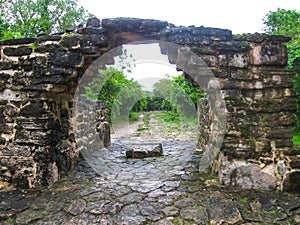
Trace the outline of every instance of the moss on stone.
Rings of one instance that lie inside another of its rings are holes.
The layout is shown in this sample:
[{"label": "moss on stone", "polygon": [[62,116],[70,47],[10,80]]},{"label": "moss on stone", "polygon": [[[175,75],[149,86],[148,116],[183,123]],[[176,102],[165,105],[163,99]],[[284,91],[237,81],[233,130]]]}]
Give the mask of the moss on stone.
[{"label": "moss on stone", "polygon": [[270,109],[274,108],[274,101],[267,99],[260,99],[256,101],[256,105],[259,107],[265,108],[266,109]]},{"label": "moss on stone", "polygon": [[29,45],[28,47],[32,49],[33,52],[35,52],[35,51],[38,47],[38,45],[36,41],[30,44]]}]

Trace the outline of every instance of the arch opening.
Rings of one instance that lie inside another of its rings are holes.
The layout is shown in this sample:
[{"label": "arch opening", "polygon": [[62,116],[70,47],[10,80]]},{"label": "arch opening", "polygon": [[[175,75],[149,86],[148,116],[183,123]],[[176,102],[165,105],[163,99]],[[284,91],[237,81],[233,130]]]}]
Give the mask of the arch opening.
[{"label": "arch opening", "polygon": [[[218,131],[220,127],[218,123],[226,115],[225,131],[218,162],[219,179],[222,184],[239,186],[244,188],[289,190],[300,186],[299,182],[295,179],[299,173],[299,166],[298,154],[294,154],[292,139],[294,124],[295,100],[292,89],[292,72],[285,69],[287,57],[285,42],[290,41],[287,37],[258,34],[233,36],[230,30],[202,27],[177,27],[164,21],[146,20],[130,18],[104,19],[100,22],[94,17],[86,27],[79,28],[72,33],[41,36],[36,38],[21,39],[2,41],[0,67],[2,71],[0,86],[0,112],[1,178],[10,182],[15,182],[28,187],[51,185],[63,174],[74,166],[78,157],[74,127],[71,120],[73,112],[78,109],[72,105],[80,98],[73,98],[76,90],[80,93],[77,97],[84,93],[84,88],[77,89],[79,81],[88,70],[93,75],[93,63],[99,56],[103,59],[102,64],[96,66],[96,71],[106,65],[114,64],[113,58],[122,52],[121,45],[134,42],[147,43],[151,42],[167,43],[160,45],[162,52],[168,56],[169,61],[184,72],[186,79],[194,80],[207,95],[207,100],[202,103],[198,113],[205,112],[199,120],[207,128],[201,132],[200,143],[208,149],[213,149],[209,143],[215,144],[220,142]],[[99,107],[105,108],[105,103],[95,103],[85,105],[88,114],[91,109]],[[226,103],[225,111],[211,110],[223,105],[221,99]],[[92,76],[85,76],[86,84],[90,82]],[[83,136],[90,133],[87,129],[80,132]],[[109,55],[110,49],[116,49],[114,55]],[[210,79],[207,75],[210,71],[215,75]],[[95,122],[98,115],[92,114]],[[86,136],[82,143],[91,137]],[[172,48],[176,44],[180,48]],[[104,116],[100,114],[99,121]],[[89,128],[94,129],[94,123]],[[221,92],[214,92],[217,88]],[[17,158],[18,164],[14,163]]]},{"label": "arch opening", "polygon": [[[197,103],[193,102],[185,90],[173,81],[169,79],[163,78],[165,83],[161,83],[161,92],[156,91],[154,97],[158,99],[164,99],[170,101],[172,105],[175,105],[180,124],[176,129],[180,129],[184,127],[186,133],[188,124],[195,126],[190,127],[190,139],[194,143],[185,154],[186,161],[192,155],[198,146],[205,147],[205,153],[200,164],[201,169],[207,168],[216,156],[223,138],[225,126],[225,106],[220,93],[215,93],[220,91],[218,83],[204,61],[194,54],[190,49],[171,43],[156,40],[130,43],[129,47],[142,45],[142,52],[137,52],[136,56],[129,52],[130,57],[124,56],[124,52],[128,54],[126,46],[122,45],[123,50],[121,56],[115,52],[120,52],[120,48],[113,49],[105,53],[104,60],[111,62],[110,56],[115,62],[115,67],[124,72],[130,74],[136,65],[140,66],[146,63],[148,64],[164,66],[170,61],[169,58],[175,59],[173,69],[174,72],[179,70],[187,76],[189,76],[189,81],[195,83],[200,88],[206,90],[207,96],[207,102],[211,109],[218,107],[217,111],[209,110],[210,117],[214,117],[210,125],[214,126],[213,135],[213,139],[209,133],[208,138],[200,145],[198,141],[199,136]],[[89,112],[90,116],[85,118],[85,132],[82,128],[76,131],[79,127],[76,118],[80,115],[87,114],[85,109],[81,109],[82,105],[93,104],[82,97],[82,86],[86,87],[96,81],[92,76],[97,76],[99,71],[100,77],[95,79],[101,79],[101,69],[104,65],[109,68],[100,56],[92,65],[95,71],[88,70],[88,74],[84,74],[79,83],[75,96],[74,117],[75,137],[79,140],[77,143],[82,154],[87,160],[93,168],[100,168],[102,172],[105,164],[99,155],[99,150],[107,146],[95,131],[95,124],[94,120],[96,116]],[[149,94],[142,91],[135,93],[135,97],[128,95],[132,89],[128,88],[131,85],[121,88],[111,105],[110,116],[114,139],[118,144],[130,149],[137,147],[137,140],[124,140],[123,136],[133,131],[130,130],[129,115],[134,105]],[[161,52],[166,51],[165,53],[168,58],[158,59],[163,55],[144,52],[146,42],[152,50],[155,43],[159,47]],[[152,143],[155,141],[162,141],[161,135],[158,135],[157,131],[150,131],[148,137],[141,142]],[[157,80],[152,77],[145,77],[140,81],[151,85],[155,87]],[[104,88],[105,84],[109,78],[113,76],[113,73],[103,79],[98,86],[99,89]],[[194,78],[198,76],[198,81]],[[169,85],[173,87],[168,89]],[[181,134],[177,132],[178,137]],[[83,143],[80,141],[86,139]],[[164,89],[168,91],[162,91]]]}]

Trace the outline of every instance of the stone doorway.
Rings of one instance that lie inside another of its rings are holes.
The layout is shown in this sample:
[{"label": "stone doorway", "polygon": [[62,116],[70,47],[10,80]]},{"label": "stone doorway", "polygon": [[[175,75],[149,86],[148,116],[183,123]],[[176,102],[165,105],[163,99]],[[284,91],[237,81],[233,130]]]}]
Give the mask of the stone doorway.
[{"label": "stone doorway", "polygon": [[[90,162],[90,166],[94,168],[99,168],[99,165],[106,165],[99,155],[109,155],[110,153],[99,152],[102,147],[107,147],[101,138],[99,139],[97,132],[95,132],[95,123],[94,118],[98,118],[91,110],[97,107],[97,103],[88,101],[86,98],[81,98],[83,87],[90,85],[92,80],[98,75],[98,71],[104,66],[107,67],[111,66],[118,68],[116,63],[121,53],[122,59],[122,63],[130,67],[131,60],[139,67],[150,63],[152,67],[156,64],[160,64],[160,69],[165,69],[161,66],[167,67],[171,67],[169,63],[171,58],[174,64],[180,47],[174,44],[161,41],[145,41],[130,43],[129,48],[124,45],[106,52],[103,58],[100,57],[95,61],[91,65],[87,70],[88,73],[83,75],[79,83],[75,97],[76,100],[74,108],[74,112],[75,124],[74,128],[78,146],[85,159]],[[157,143],[161,144],[167,140],[179,141],[184,136],[183,132],[188,132],[190,136],[188,140],[194,142],[189,144],[190,148],[186,153],[182,155],[186,162],[196,150],[199,137],[197,123],[198,123],[197,112],[197,108],[191,104],[186,93],[186,96],[181,96],[182,103],[179,104],[183,110],[178,115],[182,124],[173,129],[173,138],[167,137],[166,132],[171,132],[163,130],[167,127],[157,125],[153,117],[147,131],[149,135],[143,135],[142,139],[132,137],[132,132],[136,132],[136,130],[132,130],[128,120],[130,111],[130,106],[125,113],[125,117],[121,120],[111,121],[113,142],[117,142],[118,145],[122,145],[123,149],[135,147],[143,145],[153,143]],[[163,74],[160,75],[160,78],[151,76],[146,77],[139,73],[135,78],[143,85],[152,85],[160,79],[164,78]],[[193,120],[194,126],[189,131],[184,123],[186,119],[184,114],[189,114],[189,119]],[[134,48],[136,54],[126,51],[128,55],[132,55],[126,63],[123,53],[120,49],[127,49]],[[132,106],[136,103],[137,99],[133,100],[130,99],[120,105]],[[181,70],[173,65],[170,73],[180,74],[177,70]],[[198,57],[201,64],[202,71],[205,72],[205,63]],[[173,142],[175,150],[181,144]],[[211,73],[207,73],[206,78],[213,78]],[[206,80],[201,83],[201,86],[206,87]],[[196,63],[197,57],[198,56],[194,55],[194,64]],[[100,169],[95,169],[103,172],[104,168],[100,166]],[[195,71],[196,64],[191,68]],[[182,129],[185,126],[185,131],[177,131]],[[197,85],[197,81],[190,81],[188,82],[193,82]],[[202,166],[209,166],[206,162]],[[188,61],[189,59],[182,58],[182,60]],[[126,136],[131,138],[123,140]],[[152,52],[155,47],[157,52]],[[165,96],[157,96],[161,98],[165,98]],[[125,149],[122,154],[125,156]],[[187,65],[185,70],[189,70]],[[134,76],[132,73],[127,75]],[[188,99],[183,102],[184,98]],[[170,143],[165,144],[170,146]],[[187,141],[186,139],[180,141]]]},{"label": "stone doorway", "polygon": [[[287,57],[285,43],[291,39],[286,37],[261,34],[233,36],[230,30],[201,27],[177,27],[165,21],[147,20],[128,18],[106,19],[100,20],[93,18],[88,22],[86,27],[77,29],[70,33],[49,35],[32,38],[1,41],[1,66],[2,73],[0,86],[1,144],[1,179],[28,187],[44,186],[51,184],[73,167],[78,157],[77,143],[72,122],[73,103],[77,101],[74,95],[81,77],[99,56],[107,57],[107,65],[111,59],[106,53],[110,50],[127,43],[153,40],[176,44],[185,49],[190,49],[198,57],[188,57],[189,60],[184,60],[176,53],[172,52],[168,46],[165,49],[171,63],[178,58],[176,65],[197,82],[206,77],[201,74],[203,66],[196,58],[200,57],[214,74],[214,79],[206,81],[203,90],[219,88],[221,95],[209,100],[220,99],[226,102],[226,127],[218,161],[219,181],[226,185],[234,185],[246,188],[266,188],[288,190],[299,187],[299,154],[293,150],[291,139],[293,134],[295,102],[292,92],[292,72],[285,68]],[[208,120],[202,122],[209,127],[201,138],[203,146],[212,149],[208,143],[219,143],[218,135],[211,134],[217,130],[213,125],[218,119],[212,111]],[[188,72],[186,66],[194,68]],[[219,105],[215,102],[211,106]]]}]

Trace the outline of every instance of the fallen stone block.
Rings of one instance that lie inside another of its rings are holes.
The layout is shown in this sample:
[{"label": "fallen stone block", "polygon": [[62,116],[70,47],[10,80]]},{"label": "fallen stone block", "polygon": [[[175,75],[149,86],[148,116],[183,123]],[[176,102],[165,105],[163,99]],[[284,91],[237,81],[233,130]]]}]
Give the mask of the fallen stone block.
[{"label": "fallen stone block", "polygon": [[162,156],[163,154],[162,144],[160,143],[144,143],[140,144],[137,144],[131,145],[131,148],[127,150],[126,151],[126,157],[129,158],[140,158],[140,159],[148,157],[155,157]]}]

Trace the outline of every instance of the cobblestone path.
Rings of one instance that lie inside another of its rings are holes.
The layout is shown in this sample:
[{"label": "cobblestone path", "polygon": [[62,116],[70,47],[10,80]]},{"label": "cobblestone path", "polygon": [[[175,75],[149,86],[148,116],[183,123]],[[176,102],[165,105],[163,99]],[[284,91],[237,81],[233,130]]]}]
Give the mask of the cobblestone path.
[{"label": "cobblestone path", "polygon": [[[126,137],[114,141],[108,149],[99,151],[89,157],[82,158],[77,167],[67,176],[48,189],[38,190],[27,190],[13,189],[0,191],[0,224],[6,225],[11,224],[66,225],[94,225],[98,224],[107,225],[130,225],[147,224],[151,225],[234,224],[300,224],[300,194],[285,193],[265,191],[241,190],[234,188],[220,186],[213,176],[209,174],[199,174],[198,166],[201,155],[194,153],[194,141],[184,138],[177,138],[163,137],[156,131],[157,139],[163,144],[164,157],[137,159],[128,159],[124,157],[124,146],[133,142],[144,142],[148,140],[136,133],[130,137]],[[152,126],[156,123],[153,119]]]}]

